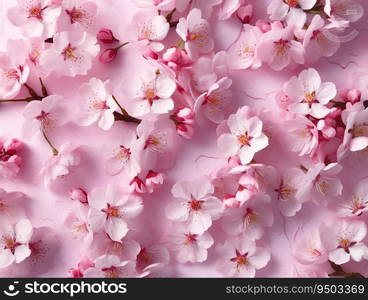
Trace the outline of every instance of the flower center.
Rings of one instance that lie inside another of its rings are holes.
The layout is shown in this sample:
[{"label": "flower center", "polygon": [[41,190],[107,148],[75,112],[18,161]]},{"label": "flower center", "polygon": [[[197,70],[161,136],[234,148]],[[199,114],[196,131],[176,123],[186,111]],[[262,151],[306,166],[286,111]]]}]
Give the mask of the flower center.
[{"label": "flower center", "polygon": [[120,148],[118,152],[115,156],[115,158],[120,160],[124,163],[126,163],[130,158],[131,154],[130,149],[125,147],[122,145],[120,145]]},{"label": "flower center", "polygon": [[289,7],[294,8],[295,8],[299,5],[298,0],[284,0],[284,4],[285,2]]},{"label": "flower center", "polygon": [[107,110],[111,108],[107,105],[107,102],[103,100],[104,101],[93,101],[91,105],[93,109],[94,109],[98,111],[103,110]]},{"label": "flower center", "polygon": [[68,15],[69,15],[71,24],[74,24],[76,22],[81,22],[85,16],[85,12],[82,10],[78,9],[74,7],[72,10],[65,10]]},{"label": "flower center", "polygon": [[243,217],[244,223],[245,225],[249,225],[257,222],[259,218],[257,213],[253,210],[251,208],[247,208],[245,213]]},{"label": "flower center", "polygon": [[230,259],[230,261],[236,263],[237,265],[237,269],[239,270],[240,268],[245,266],[249,264],[248,263],[247,259],[248,253],[242,254],[241,255],[240,251],[236,250],[236,256]]},{"label": "flower center", "polygon": [[201,200],[192,199],[192,200],[188,202],[188,205],[191,211],[198,211],[202,209],[202,205],[204,202],[205,201]]},{"label": "flower center", "polygon": [[112,206],[109,204],[108,203],[107,208],[103,209],[102,208],[102,212],[104,212],[107,216],[108,217],[121,218],[122,216],[122,215],[118,207]]},{"label": "flower center", "polygon": [[322,255],[321,251],[317,250],[319,249],[314,248],[312,249],[311,250],[311,254],[318,257]]},{"label": "flower center", "polygon": [[308,104],[312,104],[312,103],[316,102],[315,93],[316,92],[311,92],[313,93],[306,93],[304,96],[305,103],[306,101]]},{"label": "flower center", "polygon": [[162,153],[164,152],[166,148],[167,142],[165,139],[164,134],[160,133],[155,133],[157,134],[152,134],[147,138],[144,149],[150,148],[148,149],[152,151],[153,152],[157,152]]},{"label": "flower center", "polygon": [[292,200],[297,190],[289,183],[283,183],[280,188],[275,191],[279,193],[279,198],[281,198],[283,200]]},{"label": "flower center", "polygon": [[15,250],[16,247],[20,245],[20,244],[16,242],[15,238],[7,236],[6,236],[2,238],[2,240],[4,244],[4,249],[8,249],[9,250],[14,254]]},{"label": "flower center", "polygon": [[279,40],[274,42],[275,46],[275,50],[277,55],[281,56],[286,54],[287,53],[287,49],[291,46],[289,46],[289,41],[281,39]]},{"label": "flower center", "polygon": [[356,244],[356,242],[351,242],[349,239],[345,238],[340,238],[339,240],[339,244],[338,248],[342,248],[346,251],[344,252],[350,253],[349,247],[350,247]]},{"label": "flower center", "polygon": [[202,38],[202,34],[200,33],[196,33],[192,32],[191,34],[190,32],[187,38],[189,41],[194,41],[199,39]]},{"label": "flower center", "polygon": [[183,244],[184,245],[186,246],[196,241],[197,235],[195,234],[187,233],[189,234],[185,234],[186,239],[185,240]]},{"label": "flower center", "polygon": [[5,77],[9,79],[10,80],[15,80],[19,81],[20,78],[19,73],[16,69],[13,69],[5,71]]},{"label": "flower center", "polygon": [[64,55],[64,60],[71,59],[69,60],[74,60],[74,61],[78,59],[78,57],[75,53],[76,47],[74,47],[70,44],[68,44],[68,45],[62,52],[63,57]]},{"label": "flower center", "polygon": [[159,98],[156,94],[156,93],[155,89],[151,88],[149,88],[144,91],[144,99],[148,100],[151,105],[154,99],[155,100],[159,99]]},{"label": "flower center", "polygon": [[[33,6],[35,7],[31,7],[28,11],[28,18],[36,18],[40,20],[42,20],[43,19],[42,14],[43,8],[42,10],[41,6]],[[44,10],[46,8],[45,6]]]},{"label": "flower center", "polygon": [[40,114],[40,115],[37,116],[36,119],[41,122],[41,125],[43,129],[46,129],[51,127],[53,123],[53,121],[50,116],[51,116],[51,114],[46,112],[42,110]]},{"label": "flower center", "polygon": [[249,137],[247,132],[244,132],[246,133],[237,136],[237,138],[238,142],[242,145],[240,146],[250,146],[250,141],[252,138],[253,137]]}]

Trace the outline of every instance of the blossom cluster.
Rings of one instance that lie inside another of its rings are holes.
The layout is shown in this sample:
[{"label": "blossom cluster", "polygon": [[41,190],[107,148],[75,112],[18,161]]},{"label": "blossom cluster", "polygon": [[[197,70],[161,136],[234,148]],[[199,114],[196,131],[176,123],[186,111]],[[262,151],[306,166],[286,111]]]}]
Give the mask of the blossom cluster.
[{"label": "blossom cluster", "polygon": [[[360,37],[357,25],[365,10],[356,0],[272,0],[268,1],[232,0],[127,0],[114,4],[108,0],[16,0],[3,6],[8,30],[0,33],[5,45],[0,54],[0,114],[12,116],[5,122],[9,129],[0,133],[0,274],[7,276],[43,276],[48,274],[73,277],[151,277],[184,276],[180,270],[186,266],[202,268],[204,276],[251,277],[260,276],[341,277],[368,276],[368,174],[366,170],[368,147],[368,72],[357,72],[351,85],[343,86],[320,68],[319,62],[337,56],[341,48]],[[246,92],[249,85],[263,87],[261,70],[278,79],[276,90],[257,99]],[[184,157],[190,156],[192,147],[205,148],[209,142],[213,156],[200,156],[209,164],[202,170],[194,170],[192,157],[183,164]],[[233,39],[226,47],[218,30],[223,24],[237,28]],[[289,250],[278,254],[274,246],[287,239]],[[291,237],[286,228],[292,222],[298,224]],[[289,267],[284,270],[280,267],[286,260]]]}]

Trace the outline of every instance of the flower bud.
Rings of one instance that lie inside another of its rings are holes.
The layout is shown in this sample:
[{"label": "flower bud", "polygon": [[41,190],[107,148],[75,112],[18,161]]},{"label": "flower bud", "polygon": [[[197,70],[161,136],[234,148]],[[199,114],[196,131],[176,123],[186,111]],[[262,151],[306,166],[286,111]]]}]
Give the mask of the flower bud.
[{"label": "flower bud", "polygon": [[163,179],[164,181],[163,175],[154,171],[150,170],[147,175],[145,183],[148,193],[153,193],[155,189],[159,188],[157,187],[163,184]]},{"label": "flower bud", "polygon": [[73,188],[70,194],[70,199],[74,201],[78,201],[82,203],[88,203],[88,199],[87,192],[81,188]]},{"label": "flower bud", "polygon": [[8,152],[13,150],[14,152],[14,153],[19,150],[20,150],[23,145],[23,143],[17,139],[8,139],[3,145],[5,151]]},{"label": "flower bud", "polygon": [[178,124],[177,123],[176,127],[178,135],[179,135],[185,138],[190,139],[192,138],[194,134],[194,130],[192,126],[182,123]]},{"label": "flower bud", "polygon": [[261,20],[257,20],[256,25],[263,33],[265,33],[271,30],[272,29],[271,24],[271,23],[265,20],[259,19]]},{"label": "flower bud", "polygon": [[245,24],[249,23],[251,20],[253,16],[253,8],[252,4],[248,4],[248,5],[241,6],[237,11],[237,16],[242,23]]},{"label": "flower bud", "polygon": [[131,179],[130,185],[133,191],[137,192],[138,193],[146,193],[147,191],[146,187],[143,181],[137,176],[136,175],[133,179],[132,181]]},{"label": "flower bud", "polygon": [[105,50],[100,54],[100,55],[99,59],[101,63],[111,63],[109,62],[113,61],[117,54],[118,50],[114,48],[110,48]]},{"label": "flower bud", "polygon": [[186,107],[182,106],[176,110],[174,114],[177,121],[177,122],[187,124],[193,124],[194,122],[194,114],[192,110]]},{"label": "flower bud", "polygon": [[361,92],[357,89],[353,88],[355,89],[347,89],[343,91],[342,90],[341,96],[344,101],[349,102],[353,104],[359,102],[361,98]]},{"label": "flower bud", "polygon": [[109,29],[101,29],[97,35],[97,39],[101,42],[107,44],[114,43],[112,42],[118,41],[113,35],[112,31]]}]

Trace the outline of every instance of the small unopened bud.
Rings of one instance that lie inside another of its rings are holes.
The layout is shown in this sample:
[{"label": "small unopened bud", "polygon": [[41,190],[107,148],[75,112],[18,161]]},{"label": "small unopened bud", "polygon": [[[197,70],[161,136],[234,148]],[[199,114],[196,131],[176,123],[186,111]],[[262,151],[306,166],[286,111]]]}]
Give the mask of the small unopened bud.
[{"label": "small unopened bud", "polygon": [[237,10],[237,16],[242,23],[245,24],[249,23],[251,20],[253,16],[253,6],[250,4],[242,6]]},{"label": "small unopened bud", "polygon": [[109,29],[101,29],[97,35],[97,39],[101,42],[107,44],[114,43],[112,42],[118,41],[114,36],[111,30]]},{"label": "small unopened bud", "polygon": [[81,188],[73,188],[70,194],[70,199],[74,201],[78,201],[82,203],[88,203],[88,199],[87,192]]},{"label": "small unopened bud", "polygon": [[117,54],[118,50],[114,48],[110,48],[105,50],[100,54],[100,55],[99,59],[101,63],[111,63],[109,62],[113,61]]}]

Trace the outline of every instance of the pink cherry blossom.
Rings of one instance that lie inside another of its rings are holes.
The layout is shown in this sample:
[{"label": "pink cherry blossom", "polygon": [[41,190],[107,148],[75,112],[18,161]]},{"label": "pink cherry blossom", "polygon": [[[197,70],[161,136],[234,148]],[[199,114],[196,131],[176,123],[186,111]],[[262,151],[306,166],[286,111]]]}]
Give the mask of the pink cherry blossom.
[{"label": "pink cherry blossom", "polygon": [[322,226],[320,230],[322,243],[327,250],[329,259],[336,264],[340,265],[349,262],[351,259],[358,262],[362,260],[368,250],[367,246],[362,242],[367,234],[367,226],[364,222],[356,221],[349,222],[343,221],[338,221],[334,227],[330,227]]},{"label": "pink cherry blossom", "polygon": [[18,220],[23,216],[25,215],[25,201],[26,203],[25,195],[21,192],[16,191],[12,192],[8,192],[1,188],[0,189],[0,215],[2,220]]},{"label": "pink cherry blossom", "polygon": [[158,277],[162,274],[163,275],[168,264],[170,259],[170,255],[168,251],[164,246],[160,245],[153,245],[146,247],[142,247],[136,259],[136,268],[137,272],[141,274],[142,277]]},{"label": "pink cherry blossom", "polygon": [[130,230],[128,222],[142,212],[143,206],[140,198],[133,195],[122,195],[115,186],[109,185],[105,188],[96,188],[92,190],[89,200],[90,209],[88,213],[88,221],[91,228],[94,232],[98,232],[101,230],[105,230],[112,240],[117,241],[121,240],[128,232]]},{"label": "pink cherry blossom", "polygon": [[232,115],[228,118],[227,123],[231,133],[226,133],[221,135],[218,140],[218,145],[222,152],[228,157],[238,154],[243,165],[249,163],[257,152],[268,146],[268,138],[262,131],[263,124],[259,118],[255,116],[248,119],[244,118],[242,110],[240,108],[237,113]]},{"label": "pink cherry blossom", "polygon": [[290,25],[296,25],[301,28],[305,24],[307,16],[304,10],[308,10],[312,9],[315,4],[316,4],[317,0],[273,0],[268,7],[267,11],[270,16],[271,20],[284,20]]},{"label": "pink cherry blossom", "polygon": [[16,139],[8,139],[10,140],[0,141],[0,175],[5,178],[14,178],[19,172],[21,167],[22,161],[22,157],[19,152],[23,147],[23,143]]},{"label": "pink cherry blossom", "polygon": [[81,103],[81,112],[79,122],[82,126],[88,126],[93,124],[97,122],[99,127],[104,130],[109,130],[114,123],[114,111],[119,107],[114,100],[112,95],[110,95],[106,89],[106,82],[103,82],[99,79],[95,78],[91,78],[89,82],[83,85],[79,90],[78,94],[78,98]]},{"label": "pink cherry blossom", "polygon": [[315,69],[310,68],[301,72],[298,77],[291,78],[285,89],[286,94],[296,102],[288,107],[289,111],[304,115],[310,115],[318,119],[325,117],[331,110],[326,106],[336,95],[336,86],[331,82],[321,82],[321,79],[318,73]]},{"label": "pink cherry blossom", "polygon": [[348,114],[345,121],[346,127],[342,146],[350,149],[350,151],[359,151],[365,149],[368,145],[368,128],[367,124],[368,116],[368,109],[360,111],[353,111]]},{"label": "pink cherry blossom", "polygon": [[153,193],[158,187],[162,185],[164,181],[164,177],[163,174],[155,172],[156,171],[151,170],[147,173],[146,177],[145,184],[148,193]]},{"label": "pink cherry blossom", "polygon": [[197,119],[200,124],[204,124],[204,117],[215,123],[220,123],[224,118],[224,109],[228,104],[231,98],[232,94],[230,87],[233,81],[227,77],[223,77],[218,82],[211,86],[209,90],[205,93],[199,96],[194,105],[194,110],[196,114]]},{"label": "pink cherry blossom", "polygon": [[61,12],[61,7],[53,4],[51,0],[29,0],[31,1],[16,0],[17,4],[9,9],[7,15],[9,19],[15,26],[19,26],[24,34],[29,37],[42,36],[46,38],[52,37],[55,32],[57,20]]},{"label": "pink cherry blossom", "polygon": [[229,50],[229,55],[232,59],[229,60],[230,68],[235,69],[244,69],[251,68],[255,69],[261,67],[261,62],[256,55],[257,46],[261,39],[261,32],[258,27],[252,26],[247,24],[243,26],[243,30],[239,38]]},{"label": "pink cherry blossom", "polygon": [[136,25],[135,28],[137,28],[137,37],[138,41],[144,41],[153,42],[154,46],[157,43],[157,47],[162,48],[161,44],[157,42],[163,41],[169,32],[170,26],[165,17],[161,15],[157,15],[150,13],[150,14],[145,12],[141,12],[134,16],[134,21]]},{"label": "pink cherry blossom", "polygon": [[79,147],[74,145],[68,142],[59,147],[56,154],[55,152],[51,157],[46,160],[41,169],[40,172],[44,179],[44,185],[47,186],[50,182],[64,177],[71,173],[72,169],[80,164],[80,155],[78,151]]},{"label": "pink cherry blossom", "polygon": [[64,0],[63,3],[64,16],[68,21],[69,24],[73,24],[77,23],[87,29],[91,26],[97,13],[97,6],[95,2],[90,0]]},{"label": "pink cherry blossom", "polygon": [[3,223],[1,224],[0,235],[1,236],[0,243],[0,269],[8,266],[15,262],[15,263],[19,264],[31,255],[31,251],[28,244],[31,238],[33,232],[33,228],[31,223],[29,219],[22,219],[14,225],[14,227],[9,224]]},{"label": "pink cherry blossom", "polygon": [[173,196],[178,199],[173,199],[166,208],[166,214],[169,219],[185,223],[192,234],[202,234],[212,225],[212,221],[217,220],[221,215],[223,210],[223,206],[220,200],[212,195],[214,191],[213,185],[205,178],[199,178],[190,182],[188,181],[182,181],[178,182],[173,186],[172,191]]},{"label": "pink cherry blossom", "polygon": [[262,62],[266,62],[274,70],[278,71],[283,69],[293,62],[297,64],[304,64],[304,50],[302,44],[298,41],[294,39],[294,26],[289,26],[285,28],[280,28],[276,26],[269,31],[263,35],[263,40],[257,48],[256,55]]},{"label": "pink cherry blossom", "polygon": [[368,210],[368,179],[364,179],[358,182],[352,194],[340,204],[340,214],[344,217],[358,217],[366,214]]},{"label": "pink cherry blossom", "polygon": [[85,270],[84,277],[89,278],[115,278],[134,277],[137,275],[135,269],[135,265],[133,261],[121,261],[117,256],[111,255],[103,255],[94,260],[94,266]]},{"label": "pink cherry blossom", "polygon": [[9,99],[15,97],[19,92],[23,84],[27,81],[30,71],[30,69],[26,61],[27,55],[27,51],[25,43],[21,40],[10,40],[7,44],[7,52],[0,52],[0,97],[5,99]]},{"label": "pink cherry blossom", "polygon": [[202,234],[194,234],[189,231],[184,225],[178,225],[168,238],[170,243],[169,247],[172,251],[175,256],[176,260],[181,263],[185,263],[190,262],[194,263],[197,262],[202,262],[207,260],[208,249],[213,245],[214,241],[212,237],[207,231]]},{"label": "pink cherry blossom", "polygon": [[73,28],[69,31],[58,32],[54,37],[52,46],[41,54],[40,61],[40,65],[51,73],[51,72],[55,72],[61,75],[73,76],[80,75],[86,75],[89,70],[92,66],[92,62],[99,52],[99,46],[97,43],[96,37],[86,32],[78,30],[78,27],[73,26]]},{"label": "pink cherry blossom", "polygon": [[181,68],[190,66],[192,64],[192,60],[189,57],[185,50],[181,49],[177,47],[173,47],[168,49],[167,50],[163,55],[162,58],[164,63],[169,67],[175,71],[179,71]]},{"label": "pink cherry blossom", "polygon": [[242,236],[228,240],[223,244],[217,245],[217,251],[221,256],[218,263],[218,270],[227,277],[254,277],[256,273],[256,270],[264,268],[268,263],[270,259],[270,253],[265,249],[261,247],[257,247],[254,242],[251,241],[242,235]]},{"label": "pink cherry blossom", "polygon": [[23,115],[26,120],[23,124],[23,135],[29,137],[33,136],[39,132],[48,132],[58,126],[62,125],[66,122],[65,117],[65,110],[62,104],[63,100],[62,96],[56,95],[52,95],[45,98],[41,101],[32,101],[24,108]]},{"label": "pink cherry blossom", "polygon": [[114,36],[113,32],[109,29],[105,28],[99,31],[96,37],[98,41],[99,41],[106,44],[110,44],[116,41],[118,41]]},{"label": "pink cherry blossom", "polygon": [[200,53],[207,53],[213,50],[214,46],[214,40],[210,37],[209,28],[209,24],[207,20],[202,18],[202,14],[200,10],[194,7],[190,12],[186,18],[180,18],[176,30],[178,34],[185,43],[185,48],[190,56],[192,57]]},{"label": "pink cherry blossom", "polygon": [[243,24],[247,24],[252,20],[253,16],[253,5],[251,4],[247,4],[239,7],[236,13],[236,14],[239,19]]},{"label": "pink cherry blossom", "polygon": [[80,188],[73,188],[70,193],[70,199],[74,201],[77,201],[81,203],[88,203],[88,197],[87,193],[84,189]]},{"label": "pink cherry blossom", "polygon": [[270,227],[273,223],[273,215],[272,210],[268,207],[270,200],[269,196],[265,195],[260,195],[250,202],[245,203],[238,208],[229,208],[225,210],[224,216],[222,219],[222,226],[226,233],[232,236],[235,236],[243,233],[248,238],[252,240],[256,240],[262,237],[265,226]]},{"label": "pink cherry blossom", "polygon": [[155,72],[147,72],[141,75],[137,81],[135,81],[135,85],[132,92],[133,95],[131,113],[135,116],[142,116],[147,114],[151,112],[155,114],[164,114],[170,111],[174,108],[174,103],[172,97],[176,89],[176,84],[170,77],[163,73],[158,70]]}]

